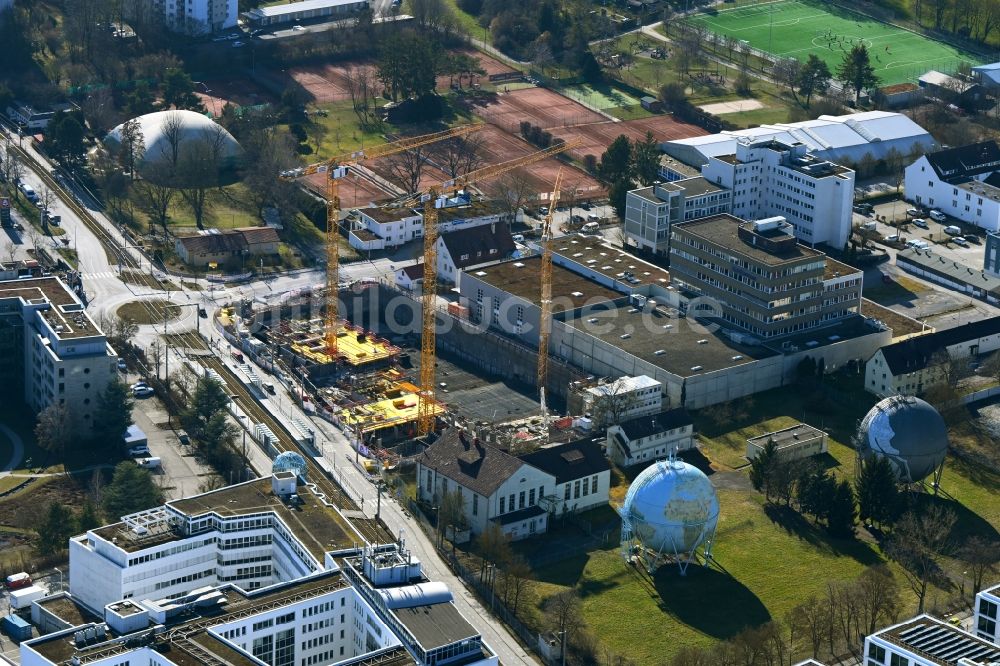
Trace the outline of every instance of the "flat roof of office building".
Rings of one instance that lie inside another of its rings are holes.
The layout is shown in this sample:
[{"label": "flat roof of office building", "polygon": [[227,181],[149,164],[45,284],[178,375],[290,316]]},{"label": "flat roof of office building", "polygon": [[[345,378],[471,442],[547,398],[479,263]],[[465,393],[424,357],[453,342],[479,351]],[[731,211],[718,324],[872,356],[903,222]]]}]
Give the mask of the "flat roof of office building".
[{"label": "flat roof of office building", "polygon": [[[190,517],[213,512],[225,518],[271,511],[276,513],[308,551],[321,562],[327,551],[348,547],[362,541],[362,537],[354,532],[348,522],[336,509],[327,506],[303,486],[299,486],[299,504],[293,509],[272,493],[270,476],[183,499],[167,502],[168,506]],[[96,534],[109,541],[117,538],[117,545],[129,552],[135,552],[159,543],[177,540],[184,537],[172,530],[151,534],[146,537],[135,538],[121,522],[95,529]]]},{"label": "flat roof of office building", "polygon": [[426,651],[477,637],[481,634],[466,620],[451,602],[428,605],[394,609],[391,611],[416,639]]},{"label": "flat roof of office building", "polygon": [[[350,586],[338,572],[325,572],[319,575],[280,585],[258,592],[243,592],[230,585],[216,587],[226,602],[202,608],[193,604],[188,611],[177,615],[177,621],[167,623],[167,631],[153,638],[151,642],[155,649],[179,666],[203,666],[206,662],[200,651],[206,651],[211,656],[233,666],[254,666],[258,663],[224,641],[208,633],[207,629],[240,618],[262,613],[293,603],[323,595]],[[131,649],[123,643],[109,645],[105,642],[89,646],[75,647],[73,631],[41,638],[32,643],[31,648],[54,663],[64,663],[76,655],[83,663],[126,653]],[[116,638],[117,634],[109,633],[108,638]],[[169,631],[183,627],[181,632]]]},{"label": "flat roof of office building", "polygon": [[102,333],[86,312],[83,305],[66,285],[56,277],[37,278],[5,281],[0,282],[0,298],[18,298],[29,303],[47,302],[51,305],[50,309],[41,314],[61,339],[76,338],[102,335]]},{"label": "flat roof of office building", "polygon": [[[467,273],[501,290],[540,306],[541,260],[539,256],[505,262]],[[577,274],[559,265],[552,265],[552,276],[553,312],[559,312],[565,310],[565,303],[559,303],[567,298],[571,300],[573,308],[602,301],[610,301],[623,295]]]},{"label": "flat roof of office building", "polygon": [[[670,274],[667,270],[650,263],[618,248],[606,244],[600,239],[577,235],[570,235],[556,238],[551,241],[552,252],[612,279],[621,281],[629,287],[636,287],[642,284],[656,284],[664,288],[670,284]],[[632,275],[628,278],[622,274],[626,271]]]},{"label": "flat roof of office building", "polygon": [[925,614],[887,628],[873,635],[919,654],[925,659],[941,666],[952,666],[965,657],[977,663],[988,664],[1000,661],[1000,647],[984,639],[979,638],[948,623]]},{"label": "flat roof of office building", "polygon": [[735,254],[739,254],[757,262],[773,266],[777,266],[788,262],[811,258],[824,257],[823,253],[797,242],[787,251],[780,254],[772,253],[746,242],[739,237],[738,230],[741,224],[752,224],[729,214],[720,214],[676,224],[672,228],[677,232],[685,232],[702,239]]},{"label": "flat roof of office building", "polygon": [[778,355],[778,352],[759,346],[738,345],[718,332],[712,334],[702,325],[692,320],[667,313],[660,309],[641,311],[628,305],[617,308],[585,311],[578,317],[568,319],[565,323],[575,329],[598,338],[674,375],[688,377],[720,370]]},{"label": "flat roof of office building", "polygon": [[77,603],[67,594],[62,593],[34,602],[63,621],[72,626],[76,626],[91,622],[96,622],[102,620]]}]

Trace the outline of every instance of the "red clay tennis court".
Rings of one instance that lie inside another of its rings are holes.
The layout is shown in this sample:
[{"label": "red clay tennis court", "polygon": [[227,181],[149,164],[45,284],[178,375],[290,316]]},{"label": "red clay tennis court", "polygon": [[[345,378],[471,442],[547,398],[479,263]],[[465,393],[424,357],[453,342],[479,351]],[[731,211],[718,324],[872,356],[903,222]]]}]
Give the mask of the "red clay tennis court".
[{"label": "red clay tennis court", "polygon": [[[385,201],[391,198],[391,194],[385,191],[369,180],[351,172],[346,177],[340,180],[339,189],[342,210],[369,206],[370,204]],[[304,178],[303,182],[311,189],[325,198],[326,194],[325,187],[325,174],[314,174]]]},{"label": "red clay tennis court", "polygon": [[257,105],[276,102],[275,97],[249,78],[242,77],[229,80],[207,80],[196,86],[195,93],[202,102],[207,110],[217,117],[221,114],[224,106],[228,103],[236,107]]},{"label": "red clay tennis court", "polygon": [[544,129],[605,121],[605,117],[564,96],[544,88],[527,88],[496,95],[484,104],[474,106],[474,112],[488,122],[511,132],[517,132],[521,121],[527,121]]},{"label": "red clay tennis court", "polygon": [[287,69],[287,75],[302,86],[314,99],[314,103],[321,104],[337,102],[351,99],[348,84],[349,77],[355,70],[369,70],[374,71],[374,64],[365,60],[349,64],[301,66],[294,67]]},{"label": "red clay tennis court", "polygon": [[670,116],[655,116],[650,118],[623,122],[606,121],[592,124],[555,128],[549,130],[555,136],[568,141],[582,141],[583,145],[567,152],[575,158],[582,159],[586,154],[591,154],[598,158],[618,136],[624,134],[631,140],[644,140],[647,131],[651,131],[658,142],[706,135],[706,131],[697,126],[677,121]]}]

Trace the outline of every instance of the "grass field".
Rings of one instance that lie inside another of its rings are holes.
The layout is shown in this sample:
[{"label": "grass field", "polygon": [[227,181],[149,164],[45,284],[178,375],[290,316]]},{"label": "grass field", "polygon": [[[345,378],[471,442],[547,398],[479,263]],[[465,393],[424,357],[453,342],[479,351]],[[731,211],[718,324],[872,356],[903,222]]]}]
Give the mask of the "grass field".
[{"label": "grass field", "polygon": [[588,84],[562,87],[559,92],[570,98],[601,110],[609,110],[621,107],[627,107],[639,105],[639,100],[615,88],[606,85],[596,88]]},{"label": "grass field", "polygon": [[962,60],[977,64],[981,61],[975,55],[898,27],[823,3],[800,0],[780,0],[755,5],[709,12],[691,17],[688,22],[702,25],[715,33],[745,41],[755,48],[783,57],[793,57],[803,62],[813,52],[834,71],[853,42],[861,39],[868,46],[876,72],[884,86],[913,80],[932,68],[952,74]]}]

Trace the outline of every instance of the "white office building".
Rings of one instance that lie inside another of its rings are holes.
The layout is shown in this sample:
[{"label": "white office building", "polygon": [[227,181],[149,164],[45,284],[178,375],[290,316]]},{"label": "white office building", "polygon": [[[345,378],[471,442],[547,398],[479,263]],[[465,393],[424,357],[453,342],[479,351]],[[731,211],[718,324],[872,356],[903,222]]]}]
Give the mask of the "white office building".
[{"label": "white office building", "polygon": [[406,550],[404,543],[369,546],[337,509],[303,486],[294,472],[284,470],[269,477],[180,500],[123,518],[121,522],[96,529],[70,540],[70,593],[33,601],[32,616],[46,635],[21,643],[21,663],[27,666],[85,663],[97,666],[227,664],[234,666],[317,666],[378,663],[391,666],[463,664],[497,666],[497,657],[455,607],[447,586],[429,581],[422,573],[421,562]]},{"label": "white office building", "polygon": [[629,191],[626,196],[626,206],[624,230],[626,242],[640,249],[665,257],[669,255],[670,229],[672,224],[720,213],[731,212],[732,193],[700,177],[691,177]]},{"label": "white office building", "polygon": [[596,427],[604,427],[639,417],[657,414],[661,411],[664,391],[663,383],[645,375],[623,377],[585,388],[581,391],[583,411],[591,416]]},{"label": "white office building", "polygon": [[822,242],[836,249],[844,248],[850,235],[855,174],[851,169],[818,158],[808,153],[808,146],[802,143],[788,144],[769,139],[756,142],[742,141],[736,143],[734,153],[711,156],[701,172],[707,181],[732,191],[732,214],[742,219],[759,220],[779,215],[792,225],[794,235],[802,242],[814,246]]},{"label": "white office building", "polygon": [[52,404],[71,406],[69,413],[74,433],[85,435],[90,432],[97,396],[117,375],[117,356],[102,332],[85,311],[85,307],[71,290],[56,277],[0,281],[0,380],[11,394],[20,391],[26,404],[37,413]]},{"label": "white office building", "polygon": [[620,467],[625,467],[646,463],[665,458],[672,454],[692,449],[696,446],[693,421],[687,411],[682,408],[676,408],[650,416],[641,416],[609,427],[606,434],[606,447],[609,458]]},{"label": "white office building", "polygon": [[[361,251],[388,249],[422,238],[424,233],[423,212],[421,208],[374,207],[360,209],[348,237],[350,246]],[[490,224],[499,226],[510,217],[503,207],[493,202],[485,201],[470,202],[469,198],[463,195],[449,200],[446,206],[438,210],[438,234],[444,234]]]},{"label": "white office building", "polygon": [[1000,146],[992,140],[966,146],[940,151],[922,156],[905,169],[905,196],[908,201],[937,210],[959,220],[993,232],[1000,231]]},{"label": "white office building", "polygon": [[924,614],[880,630],[866,637],[864,645],[865,666],[991,666],[1000,660],[1000,647],[948,623],[928,615]]},{"label": "white office building", "polygon": [[977,593],[972,629],[980,637],[1000,646],[1000,583]]}]

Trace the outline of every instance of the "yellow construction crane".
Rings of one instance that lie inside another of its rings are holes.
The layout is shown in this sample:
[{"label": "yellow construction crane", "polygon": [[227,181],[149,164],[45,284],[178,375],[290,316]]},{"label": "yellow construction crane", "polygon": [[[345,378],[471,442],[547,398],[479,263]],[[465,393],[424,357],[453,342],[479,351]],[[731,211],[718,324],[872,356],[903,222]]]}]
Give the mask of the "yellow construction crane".
[{"label": "yellow construction crane", "polygon": [[324,328],[324,337],[327,355],[333,360],[337,358],[339,275],[339,260],[337,234],[340,211],[339,180],[347,175],[349,167],[366,161],[396,154],[448,139],[465,136],[481,129],[485,125],[477,124],[456,127],[436,133],[406,138],[367,149],[347,153],[303,167],[284,171],[279,175],[280,179],[288,181],[318,173],[327,173],[326,184],[327,214],[325,237],[325,251],[327,260],[326,279],[326,294]]},{"label": "yellow construction crane", "polygon": [[437,231],[438,211],[443,205],[449,192],[453,193],[476,182],[501,176],[515,169],[533,164],[579,146],[582,142],[576,141],[571,143],[565,142],[525,156],[479,169],[444,183],[439,187],[432,187],[418,198],[424,205],[424,268],[422,290],[422,323],[421,344],[420,393],[417,430],[417,435],[425,435],[433,429],[435,414],[434,410],[436,347],[436,323]]},{"label": "yellow construction crane", "polygon": [[552,302],[552,262],[551,245],[553,216],[559,201],[562,176],[561,167],[556,176],[554,187],[549,200],[549,210],[543,221],[541,244],[541,289],[538,357],[537,368],[537,382],[543,421],[547,426],[548,420],[548,413],[546,403],[546,396],[548,365],[548,345],[551,328]]}]

